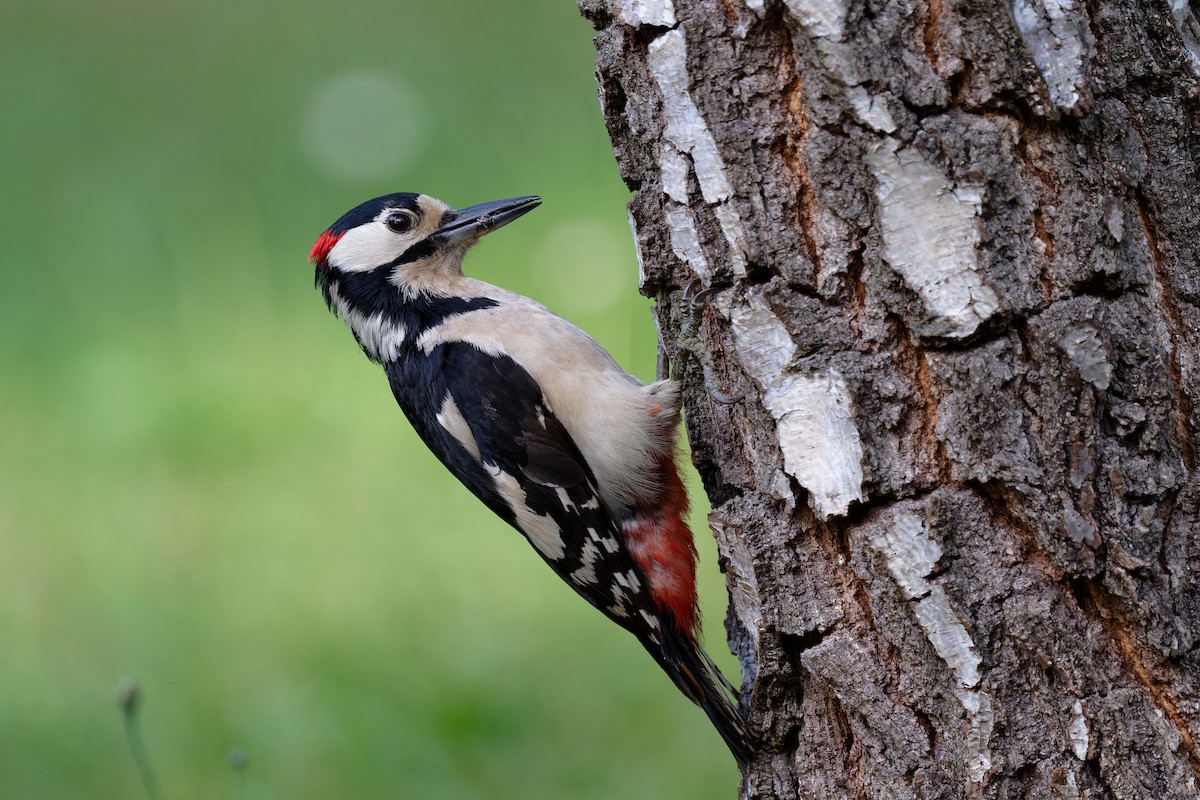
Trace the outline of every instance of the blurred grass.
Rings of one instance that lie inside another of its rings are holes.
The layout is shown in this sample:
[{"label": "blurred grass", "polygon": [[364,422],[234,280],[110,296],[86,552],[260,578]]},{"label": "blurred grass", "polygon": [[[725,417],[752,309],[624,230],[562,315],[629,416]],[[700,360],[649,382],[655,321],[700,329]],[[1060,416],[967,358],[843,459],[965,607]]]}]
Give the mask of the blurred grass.
[{"label": "blurred grass", "polygon": [[[162,4],[124,0],[102,4],[8,0],[0,11],[0,226],[5,246],[0,321],[0,794],[6,798],[137,797],[140,788],[124,747],[114,693],[118,675],[136,675],[145,691],[144,729],[166,799],[230,796],[233,780],[224,756],[236,744],[249,753],[249,797],[590,798],[730,797],[737,775],[719,739],[634,642],[558,584],[519,537],[485,512],[425,452],[397,410],[384,380],[312,292],[307,247],[325,226],[356,202],[391,190],[425,191],[458,205],[529,193],[543,194],[545,206],[481,246],[468,261],[468,272],[540,299],[592,331],[624,365],[647,379],[653,371],[654,340],[623,209],[625,201],[593,91],[591,31],[569,2],[403,2]],[[710,649],[721,658],[723,600],[711,540],[699,527]]]}]

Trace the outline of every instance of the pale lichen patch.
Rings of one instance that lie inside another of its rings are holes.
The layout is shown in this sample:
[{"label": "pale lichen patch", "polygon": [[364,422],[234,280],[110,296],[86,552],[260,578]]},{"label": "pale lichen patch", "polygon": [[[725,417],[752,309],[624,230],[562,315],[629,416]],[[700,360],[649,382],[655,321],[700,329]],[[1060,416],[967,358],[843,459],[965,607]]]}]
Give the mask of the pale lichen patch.
[{"label": "pale lichen patch", "polygon": [[809,37],[814,40],[822,58],[823,65],[835,79],[845,86],[847,99],[861,123],[876,131],[887,133],[895,131],[896,127],[883,97],[871,94],[862,86],[863,81],[856,51],[844,40],[848,5],[838,0],[785,0],[788,11],[800,24]]},{"label": "pale lichen patch", "polygon": [[1058,797],[1062,800],[1081,800],[1082,796],[1080,793],[1076,776],[1074,772],[1066,772],[1064,784],[1055,787]]},{"label": "pale lichen patch", "polygon": [[1179,34],[1191,67],[1196,74],[1200,76],[1200,22],[1193,11],[1189,0],[1170,0],[1172,16],[1176,29]]},{"label": "pale lichen patch", "polygon": [[859,119],[862,123],[875,130],[884,133],[893,133],[897,128],[885,101],[879,96],[870,94],[860,86],[847,89],[847,98]]},{"label": "pale lichen patch", "polygon": [[743,365],[751,375],[759,379],[765,386],[783,373],[796,351],[796,347],[784,324],[769,307],[764,298],[754,295],[745,303],[730,307],[729,313]]},{"label": "pale lichen patch", "polygon": [[776,422],[776,430],[786,472],[808,491],[810,506],[823,518],[847,513],[851,503],[862,501],[863,447],[855,422],[849,388],[836,369],[810,375],[788,374],[786,369],[797,348],[783,324],[760,295],[753,295],[744,303],[732,306],[730,316],[735,345],[746,369],[763,389],[763,403]]},{"label": "pale lichen patch", "polygon": [[1079,103],[1086,85],[1086,76],[1084,71],[1087,48],[1084,38],[1088,23],[1080,4],[1074,0],[1015,0],[1012,11],[1013,17],[1027,50],[1045,82],[1051,102],[1062,111],[1072,109]]},{"label": "pale lichen patch", "polygon": [[1095,328],[1089,324],[1068,327],[1057,342],[1059,346],[1068,356],[1079,372],[1080,378],[1099,389],[1109,389],[1114,368],[1108,359],[1108,351],[1098,336]]},{"label": "pale lichen patch", "polygon": [[625,24],[636,27],[644,26],[673,27],[676,23],[676,19],[672,0],[611,0],[611,6],[617,18]]},{"label": "pale lichen patch", "polygon": [[866,154],[866,161],[875,176],[880,230],[888,263],[920,297],[928,313],[937,321],[935,333],[953,338],[968,337],[986,320],[998,311],[1000,304],[995,292],[984,283],[977,264],[978,222],[982,201],[982,187],[952,185],[945,175],[913,148],[902,148],[895,139],[888,138]]},{"label": "pale lichen patch", "polygon": [[[951,605],[943,587],[928,580],[942,554],[941,546],[927,534],[925,523],[919,516],[898,510],[884,529],[872,537],[871,543],[884,557],[889,571],[908,599],[917,601],[914,611],[920,626],[939,657],[951,668],[957,679],[959,700],[980,726],[985,722],[978,716],[986,710],[990,716],[991,701],[987,694],[977,690],[981,678],[979,670],[981,659],[975,651],[973,640]],[[989,738],[991,724],[989,715],[986,725]]]},{"label": "pale lichen patch", "polygon": [[848,387],[836,369],[813,376],[789,376],[781,378],[764,396],[764,404],[777,422],[777,434],[784,459],[784,467],[809,493],[811,506],[823,518],[845,514],[851,503],[862,501],[862,444],[854,419]]},{"label": "pale lichen patch", "polygon": [[845,3],[834,0],[785,0],[785,4],[790,14],[800,22],[810,36],[829,39],[840,42],[844,34],[847,7]]},{"label": "pale lichen patch", "polygon": [[[990,743],[995,718],[991,696],[985,692],[977,691],[968,693],[974,696],[974,704],[963,703],[971,715],[971,728],[967,735],[967,769],[969,781],[976,784],[982,784],[992,766]],[[975,710],[971,711],[970,705],[974,705]]]},{"label": "pale lichen patch", "polygon": [[1081,700],[1076,699],[1073,706],[1071,719],[1067,730],[1067,734],[1076,757],[1082,761],[1086,760],[1089,748],[1090,732],[1089,724],[1084,712]]},{"label": "pale lichen patch", "polygon": [[954,672],[961,686],[968,688],[978,685],[980,679],[979,668],[982,659],[974,652],[974,643],[958,616],[954,612],[942,586],[934,584],[930,588],[929,594],[917,603],[916,616],[928,639],[938,654]]},{"label": "pale lichen patch", "polygon": [[686,264],[705,286],[711,284],[712,272],[699,239],[699,234],[690,210],[683,206],[666,208],[664,216],[669,229],[672,250],[677,257]]},{"label": "pale lichen patch", "polygon": [[719,551],[725,563],[725,569],[734,611],[757,651],[762,620],[762,608],[757,579],[749,549],[739,528],[733,525],[723,516],[716,512],[709,512],[709,523],[715,534]]},{"label": "pale lichen patch", "polygon": [[896,514],[891,525],[886,527],[872,539],[872,545],[885,556],[889,570],[909,600],[916,600],[929,593],[929,584],[925,579],[934,569],[943,552],[938,543],[926,535],[923,521],[915,515],[901,512]]},{"label": "pale lichen patch", "polygon": [[718,220],[729,246],[729,258],[733,273],[737,277],[745,276],[748,241],[743,221],[731,202],[733,192],[726,173],[725,166],[711,132],[701,115],[690,93],[685,40],[682,31],[673,28],[658,37],[648,46],[647,61],[651,72],[661,92],[666,126],[663,145],[658,149],[665,193],[675,202],[686,203],[686,163],[681,154],[689,154],[704,202],[715,207]]}]

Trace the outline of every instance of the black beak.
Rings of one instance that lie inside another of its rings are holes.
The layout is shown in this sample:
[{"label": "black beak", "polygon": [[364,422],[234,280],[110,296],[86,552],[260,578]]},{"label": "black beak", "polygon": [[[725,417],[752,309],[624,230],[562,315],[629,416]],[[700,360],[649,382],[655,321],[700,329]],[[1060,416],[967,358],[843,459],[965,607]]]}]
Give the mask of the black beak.
[{"label": "black beak", "polygon": [[453,245],[471,240],[505,225],[537,207],[540,203],[540,197],[535,196],[522,197],[490,202],[448,212],[443,218],[441,226],[432,234],[431,239],[439,246]]}]

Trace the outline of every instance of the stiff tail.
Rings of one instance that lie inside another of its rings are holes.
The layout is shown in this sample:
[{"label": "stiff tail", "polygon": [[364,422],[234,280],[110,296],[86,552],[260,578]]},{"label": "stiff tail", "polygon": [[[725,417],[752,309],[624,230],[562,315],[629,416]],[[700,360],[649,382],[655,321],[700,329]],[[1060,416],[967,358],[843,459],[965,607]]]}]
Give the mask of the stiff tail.
[{"label": "stiff tail", "polygon": [[647,642],[647,649],[684,695],[704,711],[729,748],[740,768],[745,773],[753,752],[752,740],[732,696],[732,688],[699,644],[672,631],[664,631],[663,644],[659,647]]}]

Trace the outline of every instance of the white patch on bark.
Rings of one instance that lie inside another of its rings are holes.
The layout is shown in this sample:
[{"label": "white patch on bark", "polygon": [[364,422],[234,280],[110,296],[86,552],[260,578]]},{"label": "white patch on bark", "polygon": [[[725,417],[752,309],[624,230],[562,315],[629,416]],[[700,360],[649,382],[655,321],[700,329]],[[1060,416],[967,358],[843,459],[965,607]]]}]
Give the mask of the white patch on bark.
[{"label": "white patch on bark", "polygon": [[1084,713],[1081,701],[1077,699],[1074,703],[1071,720],[1067,730],[1068,736],[1072,744],[1072,749],[1079,760],[1085,761],[1088,755],[1090,731],[1087,719]]},{"label": "white patch on bark", "polygon": [[[967,765],[968,779],[973,783],[979,784],[983,782],[992,765],[990,750],[990,742],[994,721],[994,714],[991,696],[985,692],[977,691],[960,693],[960,700],[963,700],[962,694],[974,695],[976,711],[971,712],[971,728],[967,735]],[[964,700],[964,705],[970,712],[970,704]]]},{"label": "white patch on bark", "polygon": [[850,395],[844,379],[834,370],[813,377],[787,376],[765,393],[764,404],[777,421],[777,434],[784,457],[784,469],[810,492],[810,504],[822,518],[846,514],[852,501],[862,501],[862,445],[854,421]]},{"label": "white patch on bark", "polygon": [[660,170],[664,192],[668,198],[665,208],[665,216],[669,231],[672,250],[707,287],[711,283],[712,271],[703,250],[693,214],[688,205],[687,181],[689,172],[688,162],[682,154],[673,147],[665,145],[660,148]]},{"label": "white patch on bark", "polygon": [[795,508],[795,496],[791,488],[791,482],[787,475],[781,470],[776,469],[773,475],[770,487],[772,497],[783,502],[785,511],[789,516]]},{"label": "white patch on bark", "polygon": [[908,513],[897,513],[891,525],[880,534],[872,539],[872,545],[885,556],[889,570],[908,599],[917,600],[929,593],[930,585],[925,579],[934,569],[943,552],[937,542],[925,535],[925,525],[919,517]]},{"label": "white patch on bark", "polygon": [[927,580],[942,555],[940,545],[927,535],[924,520],[911,513],[897,512],[889,525],[871,539],[872,546],[884,556],[890,573],[907,598],[917,601],[914,611],[920,625],[937,654],[953,671],[958,681],[957,696],[972,722],[968,736],[968,778],[975,783],[981,783],[991,768],[990,743],[994,719],[991,696],[977,688],[981,679],[979,671],[981,659],[975,652],[972,639],[950,604],[943,587]]},{"label": "white patch on bark", "polygon": [[1060,499],[1063,509],[1063,518],[1065,531],[1070,539],[1077,544],[1085,543],[1094,548],[1099,546],[1101,542],[1094,521],[1084,516],[1077,511],[1071,499],[1064,493],[1060,491]]},{"label": "white patch on bark", "polygon": [[999,300],[993,290],[984,283],[977,264],[978,222],[982,199],[982,187],[952,186],[947,177],[913,148],[901,148],[896,140],[889,138],[868,152],[865,160],[875,176],[881,233],[888,263],[921,298],[928,313],[941,323],[941,334],[956,338],[967,337],[999,309]]},{"label": "white patch on bark", "polygon": [[826,69],[846,87],[847,98],[861,123],[879,132],[890,133],[897,129],[883,97],[871,95],[864,89],[855,49],[844,41],[845,27],[848,5],[838,0],[784,0],[789,12],[801,25],[810,38],[814,39]]},{"label": "white patch on bark", "polygon": [[1170,0],[1173,21],[1181,39],[1192,69],[1196,74],[1200,76],[1200,22],[1192,11],[1189,0]]},{"label": "white patch on bark", "polygon": [[1066,776],[1066,780],[1065,784],[1057,787],[1057,794],[1061,800],[1081,800],[1081,795],[1078,786],[1077,780],[1074,772],[1068,772]]},{"label": "white patch on bark", "polygon": [[1103,220],[1106,228],[1117,243],[1123,242],[1124,232],[1124,215],[1121,202],[1111,198],[1104,203]]},{"label": "white patch on bark", "polygon": [[846,4],[837,0],[784,0],[790,14],[796,18],[811,36],[839,41],[843,39],[847,8]]},{"label": "white patch on bark", "polygon": [[[689,153],[704,202],[714,207],[718,221],[729,245],[729,256],[734,276],[739,277],[746,275],[746,256],[748,240],[740,215],[730,202],[733,192],[714,138],[690,95],[685,42],[682,31],[677,29],[668,31],[653,41],[648,48],[648,65],[662,93],[666,128],[659,156],[665,190],[673,200],[686,204],[686,163],[680,154]],[[684,164],[684,171],[679,171],[679,162]]]},{"label": "white patch on bark", "polygon": [[761,600],[751,555],[739,528],[729,524],[727,520],[716,512],[710,512],[709,523],[715,534],[719,550],[726,563],[726,574],[735,613],[739,621],[750,636],[757,652],[762,619]]},{"label": "white patch on bark", "polygon": [[674,8],[672,0],[612,0],[611,6],[619,20],[628,25],[635,27],[646,25],[661,27],[673,27],[676,23]]},{"label": "white patch on bark", "polygon": [[786,374],[785,369],[797,349],[783,324],[760,295],[753,295],[745,303],[732,307],[730,315],[735,344],[743,364],[764,391],[763,403],[776,422],[778,439],[784,460],[784,469],[808,491],[810,506],[824,519],[846,513],[851,502],[863,500],[862,444],[854,419],[850,393],[842,376],[835,369],[813,375]]},{"label": "white patch on bark", "polygon": [[701,281],[706,287],[711,283],[712,271],[703,252],[695,222],[690,210],[685,206],[674,207],[669,202],[664,214],[670,233],[670,239],[672,250],[677,257],[682,260]]},{"label": "white patch on bark", "polygon": [[690,168],[686,159],[679,151],[671,147],[664,147],[660,155],[660,168],[664,193],[672,200],[685,206],[688,202],[688,191],[687,180]]},{"label": "white patch on bark", "polygon": [[1071,109],[1080,101],[1086,81],[1084,63],[1087,47],[1083,36],[1088,24],[1077,0],[1014,0],[1012,9],[1013,17],[1027,50],[1046,84],[1051,102],[1061,110]]},{"label": "white patch on bark", "polygon": [[1100,389],[1109,389],[1114,366],[1108,360],[1108,353],[1091,324],[1069,327],[1058,340],[1058,345],[1069,357],[1072,362],[1079,371],[1081,379]]},{"label": "white patch on bark", "polygon": [[760,295],[751,295],[744,304],[729,307],[728,314],[732,323],[736,343],[744,368],[766,388],[783,373],[796,351],[796,347],[783,323]]},{"label": "white patch on bark", "polygon": [[645,267],[640,238],[638,234],[637,224],[635,218],[631,209],[627,208],[627,217],[630,229],[633,235],[635,246],[635,252],[638,269],[638,285],[640,290],[645,286],[646,276]]},{"label": "white patch on bark", "polygon": [[860,121],[875,130],[884,133],[893,133],[897,127],[885,103],[880,97],[868,94],[861,86],[847,89],[847,98],[854,109]]},{"label": "white patch on bark", "polygon": [[918,602],[915,610],[918,621],[938,655],[951,667],[963,689],[977,686],[980,680],[979,667],[981,659],[974,651],[973,641],[959,618],[953,610],[942,586],[935,584],[930,587],[929,594]]}]

